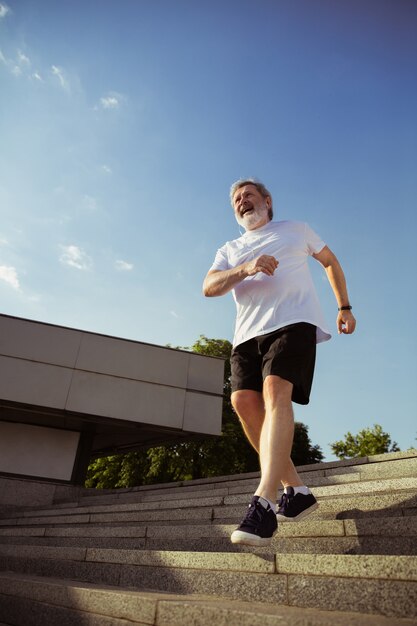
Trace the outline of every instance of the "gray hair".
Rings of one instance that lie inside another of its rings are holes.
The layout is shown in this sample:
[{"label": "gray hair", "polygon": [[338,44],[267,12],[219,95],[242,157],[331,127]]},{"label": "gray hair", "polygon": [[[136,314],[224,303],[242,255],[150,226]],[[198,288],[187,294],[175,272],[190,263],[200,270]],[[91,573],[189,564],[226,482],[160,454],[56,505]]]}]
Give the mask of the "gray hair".
[{"label": "gray hair", "polygon": [[233,199],[234,195],[238,189],[247,185],[253,185],[262,196],[264,198],[270,198],[271,206],[268,211],[268,215],[271,221],[273,217],[272,200],[272,195],[265,186],[265,185],[256,179],[252,178],[246,179],[240,179],[234,183],[232,185],[230,189],[230,200],[233,208]]}]

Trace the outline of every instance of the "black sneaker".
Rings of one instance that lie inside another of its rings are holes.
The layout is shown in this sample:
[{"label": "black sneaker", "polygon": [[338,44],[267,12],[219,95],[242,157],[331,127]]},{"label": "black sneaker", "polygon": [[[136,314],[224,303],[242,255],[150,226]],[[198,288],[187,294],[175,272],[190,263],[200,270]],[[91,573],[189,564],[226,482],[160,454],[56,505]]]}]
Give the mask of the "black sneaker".
[{"label": "black sneaker", "polygon": [[246,515],[237,529],[232,533],[231,538],[232,543],[254,546],[266,546],[270,544],[273,536],[277,529],[277,523],[276,514],[268,503],[266,509],[261,502],[259,496],[254,496],[250,504]]},{"label": "black sneaker", "polygon": [[284,492],[278,504],[277,519],[279,521],[289,522],[300,521],[319,507],[316,499],[311,492],[307,495],[300,493],[294,494],[294,489],[291,487],[287,487],[287,493]]}]

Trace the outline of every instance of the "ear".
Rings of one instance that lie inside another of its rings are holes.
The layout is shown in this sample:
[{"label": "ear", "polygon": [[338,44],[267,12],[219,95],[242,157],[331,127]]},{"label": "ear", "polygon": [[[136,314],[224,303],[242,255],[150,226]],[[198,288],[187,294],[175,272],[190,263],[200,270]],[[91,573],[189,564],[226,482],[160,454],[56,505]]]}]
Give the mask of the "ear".
[{"label": "ear", "polygon": [[270,209],[272,206],[272,201],[270,196],[267,196],[266,199],[266,204],[268,209]]}]

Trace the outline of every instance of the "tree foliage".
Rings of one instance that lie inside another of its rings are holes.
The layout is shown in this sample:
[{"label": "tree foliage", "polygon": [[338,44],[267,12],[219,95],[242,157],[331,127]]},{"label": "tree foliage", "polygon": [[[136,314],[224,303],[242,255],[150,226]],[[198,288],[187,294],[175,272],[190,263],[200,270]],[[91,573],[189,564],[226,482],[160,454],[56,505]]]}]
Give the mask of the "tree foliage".
[{"label": "tree foliage", "polygon": [[[85,485],[89,487],[106,488],[130,487],[139,485],[178,481],[216,476],[259,471],[258,455],[246,440],[238,419],[231,405],[230,358],[232,346],[228,340],[210,339],[202,335],[191,348],[193,352],[225,359],[225,367],[223,391],[222,437],[207,437],[150,448],[146,450],[104,457],[93,460],[89,466]],[[323,456],[319,446],[313,446],[310,441],[307,426],[296,421],[292,459],[297,466],[322,461]]]},{"label": "tree foliage", "polygon": [[378,424],[374,424],[373,428],[368,427],[361,430],[358,434],[354,435],[349,432],[346,433],[343,440],[337,441],[330,445],[333,452],[339,459],[343,459],[399,451],[399,448],[396,442],[391,442],[391,438],[389,434],[383,431],[382,427]]}]

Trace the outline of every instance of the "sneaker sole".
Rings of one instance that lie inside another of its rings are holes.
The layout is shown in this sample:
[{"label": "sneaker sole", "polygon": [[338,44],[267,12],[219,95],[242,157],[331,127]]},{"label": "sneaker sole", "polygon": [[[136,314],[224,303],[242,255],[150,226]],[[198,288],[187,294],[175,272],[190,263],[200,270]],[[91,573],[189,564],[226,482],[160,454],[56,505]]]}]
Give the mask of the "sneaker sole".
[{"label": "sneaker sole", "polygon": [[262,538],[252,534],[237,530],[232,533],[231,538],[231,542],[234,544],[238,544],[258,547],[263,546],[267,546],[271,544],[272,537],[266,538]]},{"label": "sneaker sole", "polygon": [[296,522],[300,521],[316,510],[319,506],[320,505],[316,502],[316,503],[312,504],[309,508],[300,513],[298,516],[292,517],[287,517],[283,515],[279,514],[276,515],[278,522]]}]

